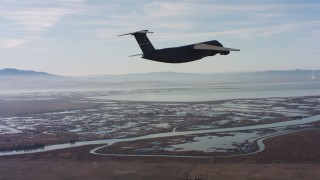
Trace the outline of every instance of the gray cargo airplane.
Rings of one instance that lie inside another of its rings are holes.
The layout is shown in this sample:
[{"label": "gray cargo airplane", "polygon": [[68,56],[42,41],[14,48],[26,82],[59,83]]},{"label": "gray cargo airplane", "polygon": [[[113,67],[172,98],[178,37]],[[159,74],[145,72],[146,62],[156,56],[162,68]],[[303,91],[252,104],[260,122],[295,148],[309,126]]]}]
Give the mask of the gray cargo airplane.
[{"label": "gray cargo airplane", "polygon": [[[216,40],[208,41],[200,43],[183,46],[177,47],[168,48],[160,49],[155,49],[152,44],[148,38],[146,34],[149,33],[154,33],[147,30],[143,30],[135,32],[119,35],[120,36],[129,35],[133,35],[136,39],[143,53],[137,55],[142,55],[142,58],[160,62],[169,63],[182,63],[189,62],[201,59],[207,56],[213,56],[217,54],[228,55],[232,51],[240,51],[239,49],[225,48],[221,43]],[[131,56],[137,56],[136,54]]]}]

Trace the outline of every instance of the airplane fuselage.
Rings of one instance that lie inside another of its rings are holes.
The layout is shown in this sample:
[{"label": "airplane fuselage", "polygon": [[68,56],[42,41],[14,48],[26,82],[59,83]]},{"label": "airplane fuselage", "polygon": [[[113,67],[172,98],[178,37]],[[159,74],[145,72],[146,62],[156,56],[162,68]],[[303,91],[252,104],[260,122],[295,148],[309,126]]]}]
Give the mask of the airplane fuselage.
[{"label": "airplane fuselage", "polygon": [[[161,49],[157,49],[147,54],[143,54],[142,58],[160,62],[171,63],[182,63],[189,62],[201,59],[207,56],[213,56],[219,53],[223,55],[229,54],[228,52],[224,53],[222,53],[218,51],[210,50],[212,51],[204,50],[198,50],[194,49],[195,44],[190,44],[190,45],[168,48]],[[203,42],[202,43],[223,47],[222,44],[215,40],[211,41]]]}]

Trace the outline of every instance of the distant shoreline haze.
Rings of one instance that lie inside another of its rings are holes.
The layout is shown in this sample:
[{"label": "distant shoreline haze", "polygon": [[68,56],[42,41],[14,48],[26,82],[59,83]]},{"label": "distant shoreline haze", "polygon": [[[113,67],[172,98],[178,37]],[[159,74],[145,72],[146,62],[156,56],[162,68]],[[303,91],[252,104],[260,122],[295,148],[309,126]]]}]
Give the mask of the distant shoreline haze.
[{"label": "distant shoreline haze", "polygon": [[[267,74],[272,75],[270,74],[276,75],[289,74],[287,75],[307,74],[310,78],[315,77],[313,78],[317,77],[320,78],[320,70],[306,70],[296,69],[294,70],[272,70],[258,71],[238,72],[216,73],[199,73],[177,72],[169,71],[157,72],[135,73],[121,74],[117,75],[111,74],[103,74],[79,75],[75,76],[77,75],[64,76],[67,77],[91,77],[112,76],[129,76],[150,75],[154,76],[159,75],[159,76],[164,75],[200,75],[204,76],[217,75],[224,75],[228,74],[233,75],[245,74],[252,75],[260,75]],[[63,75],[50,74],[52,73],[29,70],[23,70],[12,68],[5,68],[0,70],[0,75],[50,75],[61,76]]]},{"label": "distant shoreline haze", "polygon": [[99,87],[128,87],[132,88],[149,87],[175,87],[200,85],[223,84],[235,84],[258,83],[270,83],[293,82],[301,82],[320,81],[320,70],[310,70],[270,71],[227,73],[210,73],[212,74],[190,73],[164,72],[137,73],[118,75],[102,75],[72,76],[61,76],[44,72],[39,72],[31,70],[22,70],[10,68],[0,70],[0,89],[18,89],[65,88],[76,88]]}]

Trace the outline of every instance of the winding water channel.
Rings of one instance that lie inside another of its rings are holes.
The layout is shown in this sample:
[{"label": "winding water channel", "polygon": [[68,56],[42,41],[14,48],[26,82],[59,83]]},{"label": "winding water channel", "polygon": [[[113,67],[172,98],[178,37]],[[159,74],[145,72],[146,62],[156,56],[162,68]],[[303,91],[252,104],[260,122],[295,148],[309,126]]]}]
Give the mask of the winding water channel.
[{"label": "winding water channel", "polygon": [[[73,144],[69,143],[59,144],[46,146],[42,149],[33,150],[27,151],[22,151],[0,152],[0,156],[12,155],[25,154],[49,151],[76,147],[88,145],[98,145],[103,144],[103,146],[95,148],[90,151],[91,154],[102,155],[126,156],[139,156],[137,155],[102,154],[95,152],[100,149],[111,145],[115,143],[122,142],[128,142],[132,141],[148,139],[166,137],[171,137],[185,135],[204,134],[209,133],[213,133],[228,132],[250,130],[261,129],[281,127],[285,127],[297,125],[301,125],[315,122],[320,120],[320,115],[316,115],[314,116],[296,120],[281,122],[251,126],[237,127],[230,128],[210,129],[201,130],[187,131],[178,132],[180,131],[174,131],[163,133],[159,133],[146,135],[138,137],[127,138],[119,139],[109,139],[105,140],[89,141],[77,142]],[[259,148],[258,153],[264,149],[264,145],[262,141],[267,138],[272,137],[279,135],[284,134],[283,132],[281,133],[277,133],[272,135],[256,138]],[[168,156],[166,155],[142,155],[145,156]],[[178,156],[181,157],[194,157],[192,156]],[[293,131],[289,131],[285,133],[289,133]],[[200,156],[195,156],[198,158]]]}]

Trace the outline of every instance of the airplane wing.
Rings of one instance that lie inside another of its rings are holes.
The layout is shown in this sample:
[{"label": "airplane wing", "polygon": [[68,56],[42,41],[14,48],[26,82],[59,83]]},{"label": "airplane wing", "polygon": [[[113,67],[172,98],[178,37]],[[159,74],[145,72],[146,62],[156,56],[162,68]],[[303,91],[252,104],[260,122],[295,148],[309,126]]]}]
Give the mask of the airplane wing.
[{"label": "airplane wing", "polygon": [[238,49],[228,48],[217,46],[206,44],[195,44],[194,47],[194,49],[207,50],[223,51],[241,51]]},{"label": "airplane wing", "polygon": [[119,36],[132,35],[139,33],[144,34],[149,33],[153,33],[153,32],[146,30],[140,30],[142,31],[138,31],[130,33],[129,33],[118,35]]}]

